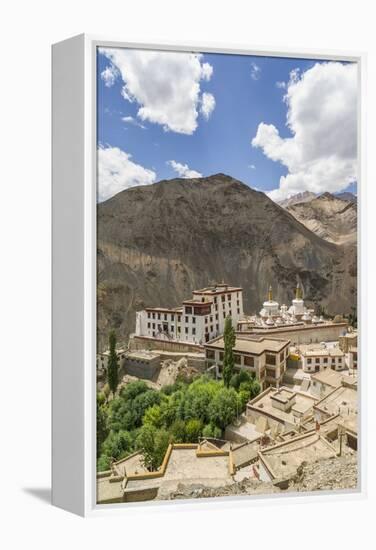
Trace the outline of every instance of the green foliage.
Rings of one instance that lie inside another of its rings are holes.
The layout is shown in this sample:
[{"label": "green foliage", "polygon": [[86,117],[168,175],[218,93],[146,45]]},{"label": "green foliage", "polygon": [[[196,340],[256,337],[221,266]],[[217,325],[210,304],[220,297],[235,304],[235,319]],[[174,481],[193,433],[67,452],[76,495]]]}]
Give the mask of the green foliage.
[{"label": "green foliage", "polygon": [[176,443],[181,443],[186,442],[186,425],[184,420],[179,420],[179,419],[174,421],[170,428],[170,432],[172,435],[173,441]]},{"label": "green foliage", "polygon": [[107,379],[110,391],[115,395],[118,385],[119,381],[118,364],[118,357],[116,351],[116,335],[115,331],[111,331],[109,335],[109,354],[107,370]]},{"label": "green foliage", "polygon": [[224,346],[223,369],[223,378],[224,384],[227,388],[229,387],[231,378],[233,374],[234,368],[234,360],[233,349],[235,345],[236,339],[235,333],[234,329],[232,325],[232,320],[230,316],[228,316],[225,321],[224,334],[223,338],[224,340]]},{"label": "green foliage", "polygon": [[100,455],[103,442],[104,442],[108,435],[109,431],[108,424],[107,409],[104,403],[100,397],[100,393],[97,396],[96,418],[97,426],[97,436],[96,440],[97,448],[97,457]]},{"label": "green foliage", "polygon": [[141,426],[143,417],[148,408],[160,403],[161,397],[160,393],[155,390],[150,389],[143,383],[137,381],[129,384],[120,391],[120,395],[111,401],[110,405],[109,424],[110,429],[115,431],[124,430],[131,430]]},{"label": "green foliage", "polygon": [[186,441],[190,443],[194,443],[198,442],[200,435],[201,437],[203,425],[201,421],[200,420],[196,418],[191,418],[193,419],[188,420],[186,424]]},{"label": "green foliage", "polygon": [[226,388],[223,383],[206,376],[201,376],[188,384],[182,382],[159,391],[151,389],[142,381],[133,382],[123,387],[117,396],[108,403],[101,395],[97,402],[97,417],[98,471],[109,468],[111,460],[117,460],[139,449],[144,453],[146,466],[153,471],[160,466],[169,443],[197,442],[200,436],[220,438],[225,427],[232,422],[244,408],[248,400],[259,392],[259,386],[254,377],[246,372],[241,372],[231,377],[231,387]]},{"label": "green foliage", "polygon": [[213,424],[211,423],[210,423],[205,426],[204,427],[202,433],[203,437],[208,438],[217,438],[217,439],[221,438],[222,434],[222,430]]},{"label": "green foliage", "polygon": [[160,405],[154,405],[151,407],[147,408],[143,417],[143,425],[150,425],[158,429],[162,427],[163,423],[163,417],[162,410]]},{"label": "green foliage", "polygon": [[212,423],[223,430],[226,426],[234,421],[241,409],[241,402],[236,391],[232,388],[222,388],[214,397],[209,407],[209,416]]},{"label": "green foliage", "polygon": [[141,451],[144,457],[144,464],[149,470],[154,471],[158,469],[162,463],[164,457],[169,444],[172,439],[171,435],[166,429],[157,429],[150,425],[144,425],[141,429],[138,435],[136,445]]},{"label": "green foliage", "polygon": [[133,451],[133,442],[130,432],[122,430],[118,432],[111,432],[103,443],[102,446],[102,455],[104,455],[115,460],[119,459]]},{"label": "green foliage", "polygon": [[102,472],[110,469],[111,463],[111,458],[105,455],[102,455],[98,458],[97,463],[97,470],[98,472]]}]

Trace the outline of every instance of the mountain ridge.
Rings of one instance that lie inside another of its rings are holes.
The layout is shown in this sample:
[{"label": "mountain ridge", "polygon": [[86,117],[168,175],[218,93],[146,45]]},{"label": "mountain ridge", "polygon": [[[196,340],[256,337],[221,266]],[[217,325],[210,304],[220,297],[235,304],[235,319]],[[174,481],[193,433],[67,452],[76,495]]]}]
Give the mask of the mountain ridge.
[{"label": "mountain ridge", "polygon": [[325,307],[330,313],[347,313],[355,305],[356,265],[353,258],[346,257],[344,249],[317,236],[287,211],[275,203],[263,193],[226,174],[219,173],[208,177],[190,179],[178,178],[127,189],[98,205],[98,345],[104,345],[110,328],[115,328],[120,338],[126,338],[134,329],[135,311],[148,306],[176,306],[189,296],[193,290],[221,280],[243,287],[246,314],[257,311],[265,297],[268,285],[272,284],[278,301],[287,302],[292,298],[297,280],[301,282],[307,302]]}]

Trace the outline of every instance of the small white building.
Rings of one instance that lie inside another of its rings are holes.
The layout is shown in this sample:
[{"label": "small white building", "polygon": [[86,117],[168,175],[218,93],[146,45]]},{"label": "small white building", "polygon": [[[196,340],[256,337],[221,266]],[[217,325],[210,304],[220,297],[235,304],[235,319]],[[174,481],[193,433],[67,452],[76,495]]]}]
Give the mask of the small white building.
[{"label": "small white building", "polygon": [[301,346],[300,350],[302,366],[304,372],[309,373],[319,372],[323,370],[330,369],[336,371],[341,371],[347,368],[345,358],[345,354],[338,346],[329,346],[323,342],[321,345],[308,345],[303,348]]},{"label": "small white building", "polygon": [[226,316],[231,316],[234,327],[243,315],[243,291],[241,287],[234,287],[221,283],[213,286],[193,291],[192,298],[184,301],[181,307],[174,308],[152,307],[136,312],[136,326],[135,335],[171,341],[177,341],[198,344],[202,344],[223,334]]}]

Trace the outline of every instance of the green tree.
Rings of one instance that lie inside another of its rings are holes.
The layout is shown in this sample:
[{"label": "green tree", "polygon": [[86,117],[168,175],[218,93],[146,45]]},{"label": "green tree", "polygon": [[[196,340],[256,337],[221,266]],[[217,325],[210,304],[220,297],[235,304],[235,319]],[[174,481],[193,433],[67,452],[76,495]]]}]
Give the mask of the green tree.
[{"label": "green tree", "polygon": [[180,420],[178,419],[173,422],[173,423],[170,428],[170,433],[172,434],[173,440],[174,442],[178,443],[182,443],[186,441],[186,425],[184,420]]},{"label": "green tree", "polygon": [[107,410],[100,393],[97,397],[96,408],[96,417],[97,435],[96,439],[97,449],[97,457],[99,457],[101,453],[101,448],[103,443],[107,437],[109,432],[108,425],[108,419]]},{"label": "green tree", "polygon": [[144,457],[144,464],[149,470],[154,471],[158,469],[161,465],[169,444],[172,438],[168,431],[164,429],[157,430],[155,427],[147,424],[142,427],[137,438],[136,446],[141,450]]},{"label": "green tree", "polygon": [[217,439],[221,438],[222,432],[222,430],[213,424],[211,423],[210,423],[205,426],[204,427],[202,433],[203,437],[210,438],[217,438]]},{"label": "green tree", "polygon": [[200,435],[201,435],[203,426],[201,421],[199,419],[193,418],[189,420],[188,420],[186,424],[186,441],[190,443],[194,443],[198,442]]},{"label": "green tree", "polygon": [[209,415],[211,423],[212,423],[222,430],[229,424],[230,424],[234,421],[241,409],[241,403],[237,393],[233,388],[222,388],[215,396],[212,401],[209,408]]},{"label": "green tree", "polygon": [[118,358],[116,350],[116,333],[112,330],[109,335],[109,354],[107,370],[107,379],[110,391],[115,395],[118,385],[119,381],[118,364]]},{"label": "green tree", "polygon": [[224,334],[224,346],[223,369],[223,378],[224,384],[227,388],[229,387],[231,378],[233,374],[234,368],[234,360],[233,349],[235,345],[236,340],[235,333],[234,329],[232,325],[232,320],[230,316],[228,316],[225,321]]}]

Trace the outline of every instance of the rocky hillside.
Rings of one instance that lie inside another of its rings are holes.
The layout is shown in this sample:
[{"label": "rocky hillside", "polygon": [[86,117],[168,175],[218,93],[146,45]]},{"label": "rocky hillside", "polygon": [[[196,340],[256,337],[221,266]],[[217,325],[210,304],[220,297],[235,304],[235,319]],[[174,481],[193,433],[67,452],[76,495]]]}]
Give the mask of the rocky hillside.
[{"label": "rocky hillside", "polygon": [[355,244],[357,236],[357,205],[353,201],[345,200],[329,193],[325,193],[307,202],[298,203],[286,207],[287,211],[291,213],[296,219],[302,223],[309,229],[324,239],[337,244]]},{"label": "rocky hillside", "polygon": [[[320,460],[313,463],[303,463],[298,469],[297,473],[288,483],[287,492],[302,492],[342,490],[355,489],[357,485],[357,453],[351,455]],[[168,492],[162,492],[158,498],[162,500],[168,500],[246,495],[250,496],[282,492],[278,486],[279,480],[274,484],[263,482],[253,479],[245,479],[222,487],[213,488],[198,484],[191,485],[179,484],[176,490]]]},{"label": "rocky hillside", "polygon": [[355,303],[356,267],[355,257],[348,255],[344,248],[322,239],[299,222],[287,211],[276,204],[265,195],[224,174],[218,174],[206,178],[165,180],[152,185],[131,188],[98,205],[98,344],[101,348],[106,342],[109,329],[115,327],[121,340],[134,331],[135,311],[148,306],[175,306],[191,295],[192,290],[223,280],[243,287],[245,311],[251,313],[259,309],[269,285],[273,285],[275,296],[282,303],[292,299],[296,281],[300,279],[306,300],[313,304],[321,304],[331,313],[347,313]]},{"label": "rocky hillside", "polygon": [[278,201],[278,203],[281,207],[286,208],[293,205],[305,202],[308,202],[318,196],[314,192],[305,191],[300,193],[295,194],[288,198],[281,201]]}]

